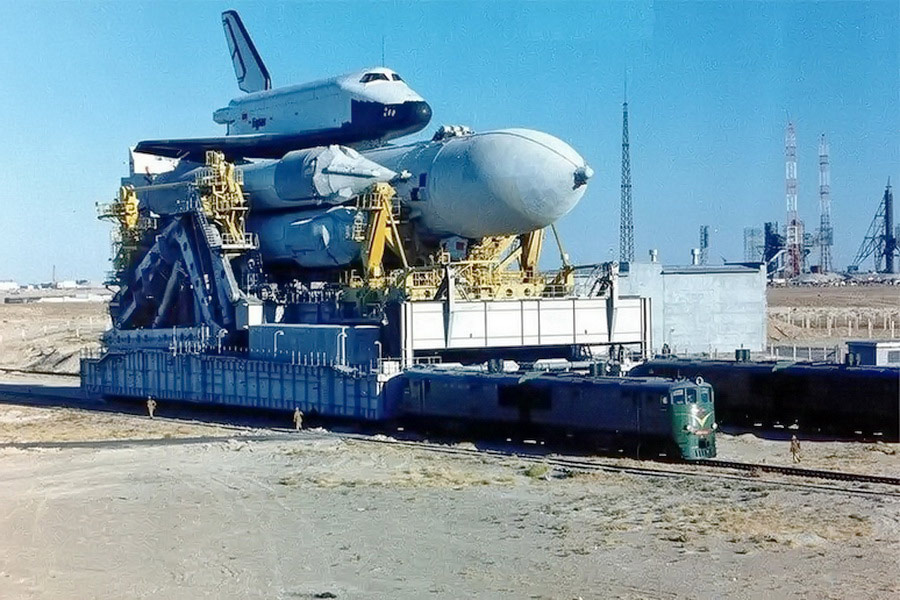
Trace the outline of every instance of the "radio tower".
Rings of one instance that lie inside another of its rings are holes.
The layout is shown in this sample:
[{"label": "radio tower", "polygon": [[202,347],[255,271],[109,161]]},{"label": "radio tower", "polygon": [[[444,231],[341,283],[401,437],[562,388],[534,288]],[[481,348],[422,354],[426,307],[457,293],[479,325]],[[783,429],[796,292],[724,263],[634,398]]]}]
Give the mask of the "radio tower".
[{"label": "radio tower", "polygon": [[623,105],[622,167],[621,186],[620,227],[620,247],[619,258],[620,262],[634,262],[634,231],[632,205],[632,188],[630,164],[630,151],[628,121],[627,84]]},{"label": "radio tower", "polygon": [[823,133],[820,140],[819,151],[819,183],[820,205],[820,225],[818,238],[820,253],[820,272],[825,273],[831,272],[833,268],[832,261],[833,231],[831,223],[830,179],[829,152],[825,134]]},{"label": "radio tower", "polygon": [[790,121],[787,126],[785,141],[786,189],[787,222],[786,229],[786,244],[785,277],[789,278],[801,275],[803,268],[803,225],[798,216],[797,205],[797,181],[796,140],[794,126]]}]

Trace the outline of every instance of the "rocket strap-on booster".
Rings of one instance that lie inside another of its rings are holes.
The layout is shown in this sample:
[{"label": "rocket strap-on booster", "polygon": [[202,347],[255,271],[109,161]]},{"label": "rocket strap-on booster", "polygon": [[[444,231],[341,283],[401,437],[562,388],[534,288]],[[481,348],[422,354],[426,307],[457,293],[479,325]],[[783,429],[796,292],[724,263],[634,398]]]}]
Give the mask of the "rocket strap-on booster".
[{"label": "rocket strap-on booster", "polygon": [[336,145],[301,150],[292,151],[279,160],[261,161],[238,166],[243,173],[244,184],[243,188],[252,209],[258,212],[302,208],[324,204],[343,204],[375,183],[390,181],[397,177],[396,173],[362,156],[354,149]]}]

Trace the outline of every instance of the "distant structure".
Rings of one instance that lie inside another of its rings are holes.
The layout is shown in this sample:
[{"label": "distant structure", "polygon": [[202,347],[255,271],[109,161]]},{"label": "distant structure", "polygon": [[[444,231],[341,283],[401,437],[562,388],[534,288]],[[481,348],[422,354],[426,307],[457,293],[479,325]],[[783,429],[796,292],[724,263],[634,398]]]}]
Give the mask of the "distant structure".
[{"label": "distant structure", "polygon": [[767,272],[770,276],[774,276],[778,273],[784,271],[785,241],[784,236],[779,233],[779,226],[777,222],[766,222],[764,225],[764,250],[763,259],[767,266]]},{"label": "distant structure", "polygon": [[823,133],[820,140],[819,149],[819,185],[820,207],[820,225],[817,237],[819,249],[819,273],[830,273],[833,269],[832,257],[833,233],[831,218],[830,180],[829,149],[825,134]]},{"label": "distant structure", "polygon": [[709,232],[709,225],[701,225],[699,235],[699,250],[700,248],[699,261],[700,265],[708,265]]},{"label": "distant structure", "polygon": [[764,262],[764,249],[765,247],[763,231],[761,228],[748,227],[744,229],[744,262]]},{"label": "distant structure", "polygon": [[893,274],[896,273],[895,262],[895,258],[898,249],[897,240],[893,223],[893,196],[889,177],[887,183],[882,202],[884,206],[884,236],[883,253],[885,264],[885,272]]},{"label": "distant structure", "polygon": [[620,219],[620,246],[619,261],[630,263],[634,261],[634,231],[632,201],[632,186],[630,162],[630,150],[628,120],[628,114],[627,91],[623,104],[622,164]]},{"label": "distant structure", "polygon": [[785,144],[786,190],[787,221],[786,226],[786,258],[784,262],[784,274],[786,278],[796,277],[803,272],[805,254],[803,249],[804,233],[803,223],[799,219],[797,207],[797,179],[796,138],[793,123],[789,122],[786,129]]},{"label": "distant structure", "polygon": [[870,257],[874,258],[874,271],[882,273],[896,273],[895,258],[897,254],[897,239],[893,221],[893,195],[889,178],[882,199],[855,258],[849,267],[848,271],[858,271],[861,263]]}]

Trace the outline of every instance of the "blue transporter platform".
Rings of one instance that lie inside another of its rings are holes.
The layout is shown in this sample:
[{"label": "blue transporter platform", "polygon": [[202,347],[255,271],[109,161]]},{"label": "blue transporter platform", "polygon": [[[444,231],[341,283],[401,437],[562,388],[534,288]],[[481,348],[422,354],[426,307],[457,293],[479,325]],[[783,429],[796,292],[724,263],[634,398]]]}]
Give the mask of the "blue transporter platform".
[{"label": "blue transporter platform", "polygon": [[326,361],[300,361],[296,359],[276,360],[224,354],[196,353],[179,354],[160,350],[129,350],[118,352],[109,352],[98,358],[83,358],[81,365],[82,388],[91,396],[167,399],[209,405],[222,405],[274,410],[291,410],[298,408],[306,413],[373,421],[389,420],[395,416],[395,404],[385,389],[387,380],[371,370],[344,366]]}]

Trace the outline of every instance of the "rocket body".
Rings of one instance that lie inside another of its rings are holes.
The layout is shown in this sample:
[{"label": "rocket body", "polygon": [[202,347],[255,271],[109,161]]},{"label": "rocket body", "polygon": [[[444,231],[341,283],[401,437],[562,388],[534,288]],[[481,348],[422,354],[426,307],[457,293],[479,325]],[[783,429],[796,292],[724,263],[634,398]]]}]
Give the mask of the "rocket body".
[{"label": "rocket body", "polygon": [[[258,235],[263,259],[308,268],[328,268],[348,265],[359,259],[363,245],[351,235],[356,212],[350,200],[376,182],[390,181],[397,191],[399,200],[408,210],[410,221],[421,239],[434,242],[452,236],[476,239],[491,236],[523,234],[549,226],[573,209],[583,195],[592,170],[572,147],[549,134],[521,128],[475,133],[457,128],[442,128],[433,140],[395,146],[386,146],[361,152],[335,144],[291,152],[281,159],[250,162],[236,167],[243,172],[244,188],[250,207],[248,229]],[[175,196],[161,191],[147,194],[151,209],[161,214],[169,212],[166,198]],[[194,171],[181,168],[173,174],[174,180],[191,181]]]}]

